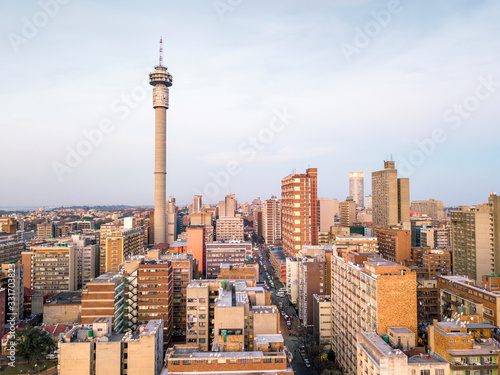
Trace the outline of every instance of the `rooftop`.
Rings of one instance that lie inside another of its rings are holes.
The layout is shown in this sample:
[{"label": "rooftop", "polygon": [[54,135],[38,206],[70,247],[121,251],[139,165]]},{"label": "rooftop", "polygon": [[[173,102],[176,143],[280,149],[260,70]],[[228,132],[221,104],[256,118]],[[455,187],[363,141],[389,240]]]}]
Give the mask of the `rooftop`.
[{"label": "rooftop", "polygon": [[408,364],[423,364],[442,363],[444,364],[448,362],[439,356],[432,354],[433,355],[423,354],[422,356],[418,355],[413,356],[408,359]]},{"label": "rooftop", "polygon": [[110,271],[101,275],[89,282],[89,284],[106,283],[115,283],[120,280],[123,276],[119,273],[115,271]]},{"label": "rooftop", "polygon": [[283,343],[284,339],[282,335],[280,334],[262,334],[260,335],[256,335],[254,339],[257,345],[267,345],[270,343],[274,343],[278,342],[279,343]]},{"label": "rooftop", "polygon": [[62,292],[58,293],[46,300],[47,301],[43,304],[46,305],[66,305],[75,304],[73,305],[81,304],[82,297],[82,293],[81,291],[77,291],[75,292]]}]

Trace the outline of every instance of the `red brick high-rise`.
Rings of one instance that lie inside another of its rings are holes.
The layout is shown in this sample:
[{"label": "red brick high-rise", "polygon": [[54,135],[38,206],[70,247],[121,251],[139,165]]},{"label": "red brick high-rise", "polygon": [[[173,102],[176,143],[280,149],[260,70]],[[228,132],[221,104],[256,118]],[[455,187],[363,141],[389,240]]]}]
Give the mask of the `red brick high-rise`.
[{"label": "red brick high-rise", "polygon": [[308,168],[305,174],[292,174],[286,177],[282,181],[282,243],[284,251],[290,255],[295,255],[305,245],[318,245],[317,198],[317,168]]}]

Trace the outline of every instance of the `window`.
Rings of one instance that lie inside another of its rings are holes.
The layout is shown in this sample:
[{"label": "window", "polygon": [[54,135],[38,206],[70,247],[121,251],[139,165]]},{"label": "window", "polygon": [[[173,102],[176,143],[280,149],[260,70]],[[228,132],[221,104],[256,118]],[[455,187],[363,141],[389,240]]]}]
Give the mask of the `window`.
[{"label": "window", "polygon": [[182,363],[184,365],[191,365],[191,360],[183,360]]},{"label": "window", "polygon": [[272,362],[272,358],[264,358],[263,361],[263,363],[271,363]]},{"label": "window", "polygon": [[283,363],[283,358],[275,358],[275,363]]},{"label": "window", "polygon": [[420,373],[420,375],[430,375],[430,370],[421,370]]},{"label": "window", "polygon": [[436,369],[435,371],[435,375],[445,375],[445,370],[443,369]]},{"label": "window", "polygon": [[249,359],[247,358],[242,358],[240,361],[240,363],[249,363]]}]

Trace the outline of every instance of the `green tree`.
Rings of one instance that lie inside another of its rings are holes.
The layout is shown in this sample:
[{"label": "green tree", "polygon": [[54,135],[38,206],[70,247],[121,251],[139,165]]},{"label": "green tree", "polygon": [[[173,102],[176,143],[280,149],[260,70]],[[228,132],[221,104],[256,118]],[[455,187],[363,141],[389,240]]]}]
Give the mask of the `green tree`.
[{"label": "green tree", "polygon": [[37,362],[42,359],[45,359],[46,355],[54,351],[57,347],[54,341],[48,334],[48,333],[40,329],[29,326],[21,331],[16,331],[15,339],[11,337],[9,341],[9,347],[10,345],[10,341],[15,340],[16,356],[25,360],[29,363],[33,361]]}]

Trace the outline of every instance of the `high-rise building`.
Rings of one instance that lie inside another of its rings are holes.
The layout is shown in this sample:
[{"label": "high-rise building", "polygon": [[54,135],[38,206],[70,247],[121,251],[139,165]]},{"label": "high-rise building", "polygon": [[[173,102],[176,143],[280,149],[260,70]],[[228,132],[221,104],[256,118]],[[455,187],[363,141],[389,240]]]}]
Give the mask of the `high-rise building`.
[{"label": "high-rise building", "polygon": [[264,201],[262,208],[262,234],[265,240],[265,243],[271,245],[276,245],[281,243],[281,201],[274,196],[272,196],[271,199]]},{"label": "high-rise building", "polygon": [[[24,303],[24,284],[21,282],[24,278],[24,266],[20,260],[15,262],[11,262],[7,264],[1,264],[0,271],[0,289],[6,289],[6,298],[8,303],[3,305],[0,304],[0,310],[5,309],[6,314],[9,318],[12,317],[17,321],[23,319]],[[0,333],[3,333],[1,326],[5,321],[0,322]]]},{"label": "high-rise building", "polygon": [[119,265],[127,259],[128,259],[132,256],[141,254],[144,250],[143,237],[143,232],[141,228],[134,228],[130,229],[124,229],[110,232],[105,238],[105,247],[106,251],[105,256],[105,267],[103,271],[102,268],[100,273],[119,270]]},{"label": "high-rise building", "polygon": [[82,313],[81,320],[82,324],[92,324],[96,319],[110,317],[112,326],[114,332],[119,333],[129,327],[124,327],[125,290],[124,275],[114,271],[104,273],[87,284],[86,288],[82,292]]},{"label": "high-rise building", "polygon": [[237,207],[237,199],[235,195],[236,194],[229,194],[225,196],[225,200],[219,202],[219,218],[224,217],[234,217]]},{"label": "high-rise building", "polygon": [[203,206],[202,205],[202,195],[194,195],[190,214],[197,213],[199,213]]},{"label": "high-rise building", "polygon": [[201,226],[195,227],[190,227],[186,229],[187,237],[187,253],[192,254],[198,265],[196,278],[205,274],[206,268],[206,250],[205,227]]},{"label": "high-rise building", "polygon": [[167,234],[166,241],[169,245],[176,241],[177,235],[177,208],[175,204],[175,198],[169,197],[166,208],[167,222]]},{"label": "high-rise building", "polygon": [[8,234],[16,234],[17,230],[17,222],[15,219],[8,217],[0,217],[0,232],[4,231]]},{"label": "high-rise building", "polygon": [[360,209],[365,209],[364,200],[364,172],[349,172],[349,194],[355,202]]},{"label": "high-rise building", "polygon": [[457,210],[451,211],[453,263],[453,273],[459,275],[466,275],[480,283],[483,275],[500,274],[500,197],[495,193],[491,193],[487,203],[475,206],[460,206]]},{"label": "high-rise building", "polygon": [[353,197],[347,197],[346,201],[340,203],[340,211],[341,225],[347,227],[353,226],[356,221],[356,202],[351,198]]},{"label": "high-rise building", "polygon": [[444,210],[443,201],[435,201],[434,199],[430,199],[427,201],[411,201],[411,210],[414,211],[414,215],[418,215],[420,214],[425,215],[434,220],[441,220],[445,218]]},{"label": "high-rise building", "polygon": [[381,227],[373,229],[378,240],[379,252],[380,256],[386,259],[402,265],[405,259],[411,259],[411,231],[398,228]]},{"label": "high-rise building", "polygon": [[398,178],[394,161],[384,161],[384,169],[379,171],[372,172],[372,194],[373,216],[373,226],[389,226],[401,224],[405,229],[409,229],[410,225],[410,217],[409,210],[410,206],[409,195],[409,178]]},{"label": "high-rise building", "polygon": [[329,232],[331,226],[335,225],[335,217],[339,217],[340,215],[339,203],[337,199],[332,199],[321,197],[318,200],[318,232]]},{"label": "high-rise building", "polygon": [[37,238],[39,239],[43,239],[54,238],[56,235],[56,228],[55,223],[51,222],[43,222],[45,223],[38,224],[37,227]]},{"label": "high-rise building", "polygon": [[305,245],[318,245],[318,223],[317,206],[318,202],[317,195],[317,168],[308,168],[305,174],[292,174],[285,177],[282,181],[282,242],[283,248],[288,255],[295,255]]},{"label": "high-rise building", "polygon": [[74,291],[78,289],[78,276],[79,272],[78,268],[77,255],[75,248],[72,244],[56,242],[33,247],[31,251],[22,252],[22,262],[24,266],[24,285],[38,293],[53,294],[66,291]]},{"label": "high-rise building", "polygon": [[154,228],[155,244],[166,242],[166,208],[165,204],[166,200],[166,111],[169,107],[169,87],[172,86],[172,75],[167,71],[167,67],[162,66],[162,39],[160,39],[160,56],[159,65],[155,67],[155,71],[149,75],[151,85],[154,86],[153,91],[153,107],[155,110],[155,197],[154,223]]},{"label": "high-rise building", "polygon": [[216,222],[216,237],[217,241],[229,241],[233,240],[238,241],[244,241],[244,219],[241,217],[236,217],[226,216],[224,217],[219,217]]},{"label": "high-rise building", "polygon": [[6,232],[0,232],[0,263],[4,263],[15,262],[21,259],[21,255],[24,248],[24,243],[17,234],[10,234]]},{"label": "high-rise building", "polygon": [[313,319],[314,315],[313,304],[314,300],[313,295],[318,294],[322,295],[326,293],[327,285],[327,268],[325,255],[317,254],[313,256],[307,255],[298,255],[298,278],[299,282],[298,289],[298,316],[303,326],[313,326]]},{"label": "high-rise building", "polygon": [[365,331],[373,331],[379,333],[387,333],[389,327],[405,327],[417,334],[417,285],[416,274],[408,268],[371,254],[348,253],[341,256],[333,255],[331,264],[332,278],[332,310],[332,345],[336,355],[336,359],[346,374],[356,374],[357,360],[357,333]]}]

